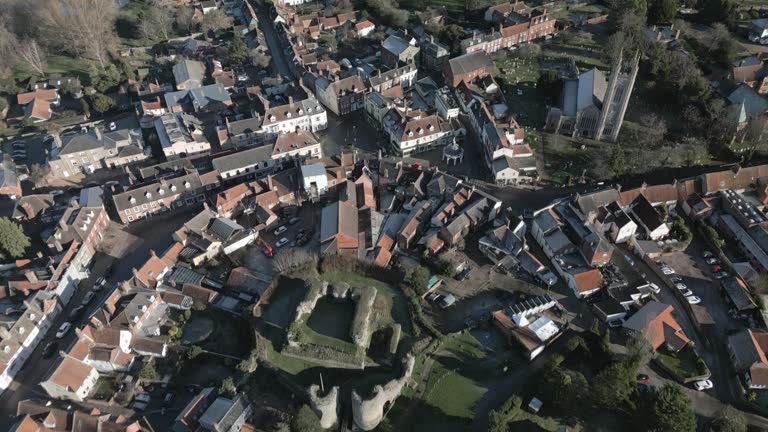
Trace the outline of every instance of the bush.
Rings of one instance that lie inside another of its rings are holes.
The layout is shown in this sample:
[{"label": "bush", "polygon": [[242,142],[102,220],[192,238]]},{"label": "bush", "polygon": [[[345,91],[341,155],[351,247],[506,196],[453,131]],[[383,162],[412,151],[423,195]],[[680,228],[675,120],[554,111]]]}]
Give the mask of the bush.
[{"label": "bush", "polygon": [[95,111],[101,114],[106,113],[114,107],[114,101],[109,97],[103,94],[97,93],[91,96],[91,103]]},{"label": "bush", "polygon": [[291,421],[290,426],[290,432],[321,432],[323,430],[319,422],[320,419],[308,405],[303,405]]},{"label": "bush", "polygon": [[192,360],[194,359],[203,353],[203,349],[199,346],[198,345],[194,345],[190,347],[190,348],[187,352],[187,356],[188,360]]},{"label": "bush", "polygon": [[139,378],[145,381],[158,381],[160,378],[159,374],[155,368],[151,363],[146,363],[142,368],[139,374]]},{"label": "bush", "polygon": [[707,243],[719,251],[721,250],[725,243],[714,228],[705,222],[699,221],[699,229],[701,233],[704,237]]},{"label": "bush", "polygon": [[257,348],[253,348],[248,357],[240,362],[237,366],[238,370],[244,373],[252,373],[256,371],[258,367],[258,352]]},{"label": "bush", "polygon": [[229,397],[233,397],[236,392],[236,387],[233,379],[230,375],[223,380],[219,389],[219,393],[224,396]]}]

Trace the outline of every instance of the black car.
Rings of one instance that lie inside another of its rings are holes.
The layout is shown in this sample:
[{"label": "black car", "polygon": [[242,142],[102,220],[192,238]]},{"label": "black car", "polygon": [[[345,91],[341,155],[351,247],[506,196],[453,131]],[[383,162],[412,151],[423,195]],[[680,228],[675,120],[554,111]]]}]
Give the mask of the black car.
[{"label": "black car", "polygon": [[68,316],[69,321],[74,321],[80,317],[85,308],[86,307],[81,305],[71,311]]},{"label": "black car", "polygon": [[168,407],[172,405],[174,398],[175,400],[175,394],[174,392],[170,392],[165,395],[165,396],[163,400],[163,405],[164,407]]},{"label": "black car", "polygon": [[469,278],[473,270],[473,268],[471,267],[467,267],[456,276],[456,280],[463,281]]},{"label": "black car", "polygon": [[57,352],[58,348],[58,343],[55,341],[51,341],[44,347],[42,355],[43,358],[50,358]]}]

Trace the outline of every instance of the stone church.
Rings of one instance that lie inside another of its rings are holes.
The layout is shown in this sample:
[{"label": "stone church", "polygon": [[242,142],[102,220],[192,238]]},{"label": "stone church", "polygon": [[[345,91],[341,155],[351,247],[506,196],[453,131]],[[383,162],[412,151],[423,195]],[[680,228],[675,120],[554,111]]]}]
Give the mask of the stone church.
[{"label": "stone church", "polygon": [[574,137],[582,137],[611,142],[616,142],[638,72],[639,53],[627,60],[621,56],[614,65],[609,81],[602,72],[595,68],[580,74],[574,64],[572,78],[565,79],[559,107],[551,107],[546,120],[546,129]]}]

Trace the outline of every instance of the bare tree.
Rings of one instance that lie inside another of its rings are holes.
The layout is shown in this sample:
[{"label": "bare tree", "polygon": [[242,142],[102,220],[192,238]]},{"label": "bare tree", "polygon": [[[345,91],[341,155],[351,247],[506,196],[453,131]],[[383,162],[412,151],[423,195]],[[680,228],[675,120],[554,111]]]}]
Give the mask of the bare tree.
[{"label": "bare tree", "polygon": [[156,36],[165,40],[169,40],[173,27],[174,21],[174,17],[172,12],[172,8],[166,0],[154,0],[148,10],[147,15],[145,18],[151,25],[154,29]]},{"label": "bare tree", "polygon": [[47,37],[53,44],[74,56],[80,56],[84,55],[95,61],[103,68],[108,64],[110,51],[114,48],[116,39],[115,30],[115,22],[117,14],[116,2],[110,0],[58,0],[47,5],[36,12]]},{"label": "bare tree", "polygon": [[283,249],[276,253],[273,260],[273,265],[276,270],[281,273],[297,269],[308,264],[317,264],[317,256],[308,252],[302,248],[292,248],[290,249]]},{"label": "bare tree", "polygon": [[232,25],[232,20],[227,16],[220,10],[216,9],[207,14],[203,19],[202,24],[202,29],[204,33],[214,32],[227,28]]},{"label": "bare tree", "polygon": [[270,56],[257,49],[252,49],[249,55],[253,65],[259,68],[265,68],[269,66],[271,60]]},{"label": "bare tree", "polygon": [[183,30],[189,34],[191,34],[195,25],[194,14],[193,8],[184,6],[178,9],[174,17],[177,28]]},{"label": "bare tree", "polygon": [[0,14],[0,69],[7,69],[9,70],[15,66],[17,60],[16,51],[18,40],[16,36],[11,30],[11,21],[10,16],[4,14]]},{"label": "bare tree", "polygon": [[37,73],[42,76],[45,74],[46,60],[46,55],[45,51],[38,43],[35,39],[29,38],[24,40],[18,45],[18,49],[17,51],[20,58],[33,70]]}]

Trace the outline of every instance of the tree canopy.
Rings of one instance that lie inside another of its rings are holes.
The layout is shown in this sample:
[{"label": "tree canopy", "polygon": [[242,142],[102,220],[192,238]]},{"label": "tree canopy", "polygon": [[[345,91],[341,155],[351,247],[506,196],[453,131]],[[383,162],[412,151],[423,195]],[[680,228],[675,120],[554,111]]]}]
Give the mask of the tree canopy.
[{"label": "tree canopy", "polygon": [[308,405],[303,405],[301,408],[293,418],[290,424],[290,432],[321,432],[323,430],[319,422],[319,418]]},{"label": "tree canopy", "polygon": [[646,424],[645,430],[672,432],[692,432],[696,431],[696,417],[692,410],[690,400],[683,392],[680,386],[672,384],[666,384],[649,392],[645,407],[640,409],[638,413],[639,420]]},{"label": "tree canopy", "polygon": [[24,233],[20,226],[6,217],[0,218],[0,249],[6,257],[15,258],[23,256],[25,251],[30,245],[30,240]]}]

